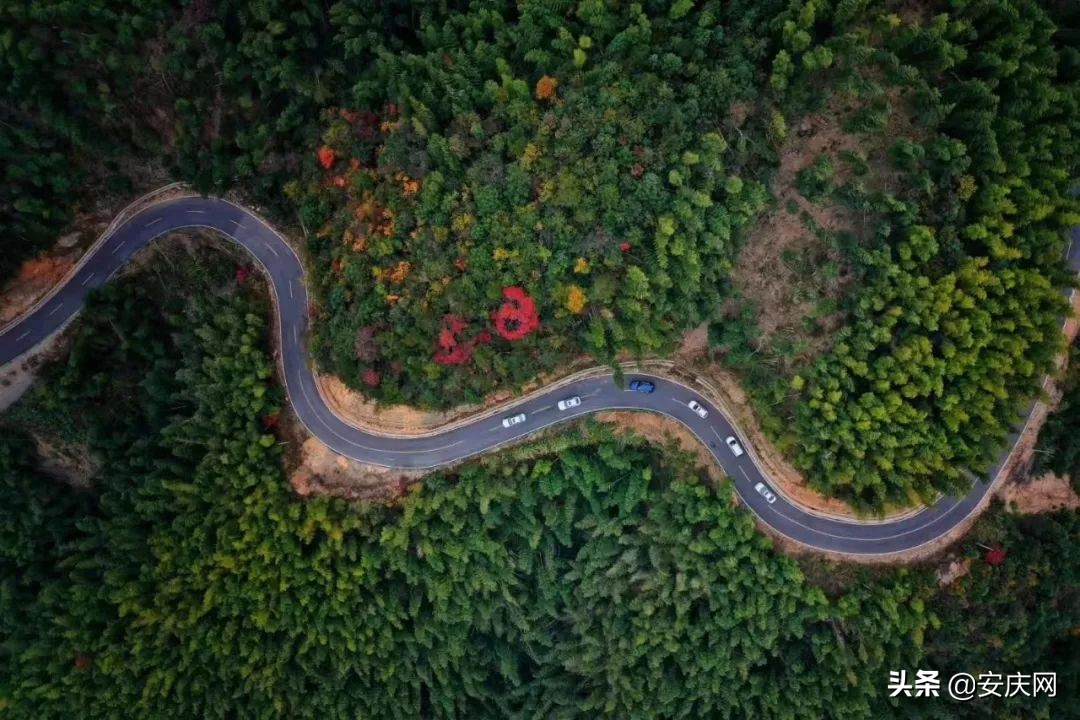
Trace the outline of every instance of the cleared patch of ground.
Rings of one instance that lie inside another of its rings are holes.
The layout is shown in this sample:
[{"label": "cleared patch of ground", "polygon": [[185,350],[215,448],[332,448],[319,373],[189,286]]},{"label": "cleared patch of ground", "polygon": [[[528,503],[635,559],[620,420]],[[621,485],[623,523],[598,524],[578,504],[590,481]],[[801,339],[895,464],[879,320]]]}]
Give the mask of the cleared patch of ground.
[{"label": "cleared patch of ground", "polygon": [[450,422],[463,418],[481,411],[485,405],[462,406],[446,411],[428,411],[404,405],[380,405],[348,387],[334,375],[317,374],[317,380],[321,392],[331,409],[338,415],[356,425],[381,429],[388,432],[403,433],[420,433],[432,431]]},{"label": "cleared patch of ground", "polygon": [[35,444],[39,470],[56,479],[78,488],[88,488],[92,485],[91,478],[98,468],[98,463],[90,454],[87,448],[81,446],[59,442],[36,433],[32,436]]},{"label": "cleared patch of ground", "polygon": [[968,574],[972,563],[972,558],[954,558],[945,560],[936,572],[939,587],[943,588],[947,587]]},{"label": "cleared patch of ground", "polygon": [[1023,483],[1011,483],[1003,489],[1002,497],[1010,511],[1022,514],[1032,514],[1053,512],[1066,509],[1080,509],[1080,498],[1072,488],[1068,477],[1059,477],[1050,472],[1036,478],[1032,478]]},{"label": "cleared patch of ground", "polygon": [[779,167],[771,183],[777,205],[760,219],[747,236],[736,261],[731,281],[738,297],[725,307],[725,315],[734,320],[745,306],[751,307],[762,361],[770,364],[778,375],[788,376],[828,349],[845,320],[841,305],[856,279],[837,242],[842,235],[861,239],[874,231],[877,219],[854,212],[839,200],[826,195],[813,202],[798,190],[800,172],[808,169],[820,158],[827,158],[834,169],[829,185],[837,187],[853,181],[869,191],[899,190],[900,176],[888,161],[887,147],[899,139],[916,136],[904,99],[896,92],[884,93],[890,105],[889,120],[883,133],[857,134],[844,130],[843,124],[858,108],[857,102],[837,93],[822,112],[808,115],[795,125],[791,140],[781,149]]},{"label": "cleared patch of ground", "polygon": [[49,254],[25,261],[14,278],[5,285],[0,295],[0,326],[13,320],[33,305],[67,275],[81,256],[86,247],[64,247],[58,244]]},{"label": "cleared patch of ground", "polygon": [[316,438],[307,438],[299,448],[299,465],[289,473],[289,482],[295,492],[300,496],[326,495],[348,499],[381,502],[390,502],[401,498],[423,473],[416,471],[391,470],[358,462],[339,455]]},{"label": "cleared patch of ground", "polygon": [[4,410],[15,402],[29,389],[35,378],[36,364],[32,359],[19,359],[0,368],[0,411]]},{"label": "cleared patch of ground", "polygon": [[706,358],[709,348],[709,328],[707,322],[702,324],[684,333],[674,356],[677,360],[685,362],[693,362]]}]

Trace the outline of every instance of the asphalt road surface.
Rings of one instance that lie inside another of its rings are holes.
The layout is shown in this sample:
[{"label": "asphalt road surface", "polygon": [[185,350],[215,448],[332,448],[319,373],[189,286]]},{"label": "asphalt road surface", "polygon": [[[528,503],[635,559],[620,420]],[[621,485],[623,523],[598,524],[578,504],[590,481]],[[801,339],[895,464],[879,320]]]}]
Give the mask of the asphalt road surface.
[{"label": "asphalt road surface", "polygon": [[[181,228],[211,228],[243,245],[262,265],[271,281],[279,314],[280,356],[288,395],[296,413],[310,432],[338,453],[366,463],[397,468],[433,468],[492,450],[555,424],[601,410],[629,409],[657,412],[681,422],[707,446],[734,484],[742,500],[761,520],[782,535],[812,548],[861,555],[884,555],[916,548],[941,536],[969,515],[991,487],[989,481],[977,480],[964,498],[946,497],[931,506],[892,520],[855,520],[827,516],[804,507],[781,495],[748,453],[736,458],[723,441],[733,435],[744,448],[747,443],[721,411],[689,388],[671,380],[642,373],[628,375],[627,380],[648,379],[656,385],[655,393],[643,394],[618,388],[609,375],[585,379],[551,390],[536,392],[507,407],[499,416],[487,417],[430,436],[402,438],[379,435],[356,428],[334,414],[317,391],[307,352],[308,298],[301,262],[283,238],[251,212],[224,200],[209,198],[183,198],[153,205],[133,216],[102,243],[50,297],[0,332],[0,366],[20,357],[54,333],[80,310],[87,292],[104,283],[138,251],[157,238]],[[1068,259],[1073,268],[1080,269],[1080,228],[1074,228]],[[575,395],[582,399],[581,405],[566,411],[557,410],[557,401]],[[686,404],[694,398],[709,411],[707,419],[697,416]],[[525,412],[526,421],[506,429],[502,418]],[[759,482],[776,497],[772,504],[755,487]],[[994,479],[1005,452],[988,477]]]}]

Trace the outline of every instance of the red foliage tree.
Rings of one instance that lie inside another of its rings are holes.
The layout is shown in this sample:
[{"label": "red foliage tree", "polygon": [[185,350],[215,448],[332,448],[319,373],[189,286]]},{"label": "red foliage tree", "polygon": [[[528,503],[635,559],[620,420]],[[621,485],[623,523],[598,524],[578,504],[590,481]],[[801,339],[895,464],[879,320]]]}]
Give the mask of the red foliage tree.
[{"label": "red foliage tree", "polygon": [[379,372],[373,368],[369,368],[364,371],[361,378],[365,385],[372,387],[377,387],[381,382],[381,376]]},{"label": "red foliage tree", "polygon": [[496,330],[502,338],[512,341],[520,340],[538,328],[540,324],[535,302],[521,287],[515,286],[503,288],[503,296],[506,301],[493,313],[493,320]]},{"label": "red foliage tree", "polygon": [[330,169],[333,165],[336,159],[336,154],[334,150],[327,146],[322,146],[317,152],[318,160],[324,169]]},{"label": "red foliage tree", "polygon": [[626,252],[630,250],[632,245],[628,242],[623,242],[621,243],[620,243],[619,247],[621,251]]},{"label": "red foliage tree", "polygon": [[250,275],[250,271],[248,267],[244,266],[238,266],[235,273],[235,278],[238,284],[243,285],[246,281]]},{"label": "red foliage tree", "polygon": [[461,339],[460,335],[469,327],[469,323],[463,318],[457,315],[449,314],[443,318],[434,356],[435,362],[445,365],[459,365],[467,363],[471,358],[474,348],[473,343]]},{"label": "red foliage tree", "polygon": [[988,565],[995,566],[1003,564],[1007,557],[1006,551],[1001,546],[996,546],[987,550],[984,555],[984,560]]},{"label": "red foliage tree", "polygon": [[265,429],[269,429],[278,426],[280,419],[280,413],[275,413],[272,415],[267,416],[262,419],[262,424]]}]

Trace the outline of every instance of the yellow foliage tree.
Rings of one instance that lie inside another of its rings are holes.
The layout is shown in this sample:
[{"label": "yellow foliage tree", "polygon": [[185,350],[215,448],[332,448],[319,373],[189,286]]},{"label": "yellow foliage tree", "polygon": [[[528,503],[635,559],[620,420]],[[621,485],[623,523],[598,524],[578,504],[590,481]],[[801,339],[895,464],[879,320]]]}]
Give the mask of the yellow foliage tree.
[{"label": "yellow foliage tree", "polygon": [[586,294],[582,288],[576,285],[571,285],[568,291],[565,306],[567,310],[576,315],[581,313],[587,303],[587,298]]}]

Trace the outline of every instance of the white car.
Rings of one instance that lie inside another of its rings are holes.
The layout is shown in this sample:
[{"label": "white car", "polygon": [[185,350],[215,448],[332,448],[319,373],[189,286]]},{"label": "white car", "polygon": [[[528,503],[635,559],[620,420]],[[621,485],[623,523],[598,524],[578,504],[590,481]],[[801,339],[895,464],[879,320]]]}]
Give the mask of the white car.
[{"label": "white car", "polygon": [[703,419],[708,418],[708,411],[699,403],[695,399],[688,402],[688,407],[696,414]]},{"label": "white car", "polygon": [[725,442],[735,457],[740,457],[745,453],[734,436],[730,436],[725,439]]},{"label": "white car", "polygon": [[559,411],[564,411],[581,405],[581,398],[578,396],[574,396],[558,401],[557,406]]},{"label": "white car", "polygon": [[776,499],[776,495],[766,487],[764,483],[759,482],[755,486],[755,490],[765,498],[768,503],[775,503]]},{"label": "white car", "polygon": [[507,417],[502,420],[502,424],[504,428],[509,428],[526,421],[526,414],[520,412],[519,414]]}]

